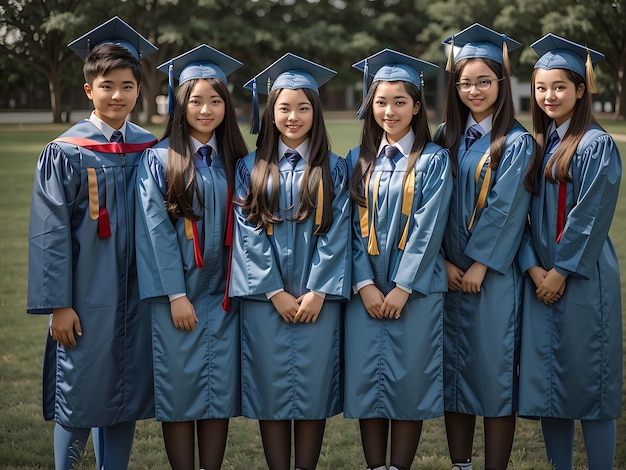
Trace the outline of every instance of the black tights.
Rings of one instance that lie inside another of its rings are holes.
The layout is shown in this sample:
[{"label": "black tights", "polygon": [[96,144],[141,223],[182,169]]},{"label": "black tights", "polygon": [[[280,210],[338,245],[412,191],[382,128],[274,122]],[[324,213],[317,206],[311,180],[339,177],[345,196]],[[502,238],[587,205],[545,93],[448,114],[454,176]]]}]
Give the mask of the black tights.
[{"label": "black tights", "polygon": [[195,421],[177,422],[162,422],[162,428],[166,451],[172,470],[193,470],[195,464],[194,460],[195,450],[195,433],[197,433],[200,467],[206,470],[218,470],[221,466],[225,451],[229,423],[229,419],[208,419]]},{"label": "black tights", "polygon": [[[272,421],[260,420],[259,425],[267,464],[270,470],[289,470],[291,455],[291,431],[292,421],[288,420]],[[326,420],[293,420],[295,452],[295,467],[304,470],[314,470],[317,465],[321,449]]]},{"label": "black tights", "polygon": [[[484,417],[485,448],[485,470],[505,470],[509,462],[514,436],[516,419],[514,415],[502,417]],[[445,421],[448,444],[450,456],[453,463],[469,462],[471,460],[476,416],[458,413],[445,412]]]},{"label": "black tights", "polygon": [[389,422],[391,422],[391,449],[390,464],[401,470],[410,468],[416,453],[422,429],[422,421],[406,421],[390,420],[382,418],[359,420],[361,435],[362,445],[368,467],[373,468],[385,465],[386,461],[387,445],[389,430]]}]

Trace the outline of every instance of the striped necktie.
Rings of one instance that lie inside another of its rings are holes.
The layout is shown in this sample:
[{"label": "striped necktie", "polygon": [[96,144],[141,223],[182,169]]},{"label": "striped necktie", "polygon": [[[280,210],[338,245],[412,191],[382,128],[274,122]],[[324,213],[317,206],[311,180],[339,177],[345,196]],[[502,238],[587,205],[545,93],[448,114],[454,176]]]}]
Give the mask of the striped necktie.
[{"label": "striped necktie", "polygon": [[473,143],[481,137],[482,137],[482,133],[479,128],[477,124],[474,124],[466,131],[465,142],[466,149],[469,149]]}]

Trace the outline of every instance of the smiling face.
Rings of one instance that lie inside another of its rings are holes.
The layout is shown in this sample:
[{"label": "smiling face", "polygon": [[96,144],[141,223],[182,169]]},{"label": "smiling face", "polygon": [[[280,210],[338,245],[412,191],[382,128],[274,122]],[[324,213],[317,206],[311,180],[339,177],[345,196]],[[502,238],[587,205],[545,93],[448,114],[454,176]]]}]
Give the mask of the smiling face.
[{"label": "smiling face", "polygon": [[106,73],[96,76],[91,84],[85,83],[84,90],[88,98],[93,102],[96,116],[114,129],[120,129],[124,123],[127,117],[134,108],[139,96],[139,87],[135,78],[130,68],[117,68]]},{"label": "smiling face", "polygon": [[549,118],[553,119],[558,127],[573,116],[577,101],[582,97],[584,93],[585,85],[581,83],[578,87],[569,79],[564,70],[560,69],[554,69],[548,70],[537,68],[534,75],[534,90],[535,100],[540,108]]},{"label": "smiling face", "polygon": [[312,128],[313,122],[313,106],[302,89],[282,89],[279,94],[274,105],[274,119],[277,130],[280,132],[282,141],[290,148],[294,149],[307,139]]},{"label": "smiling face", "polygon": [[380,81],[377,86],[372,105],[373,116],[377,124],[383,129],[390,144],[394,144],[409,132],[414,116],[420,111],[420,103],[415,101],[407,92],[404,82],[400,81],[392,82]]},{"label": "smiling face", "polygon": [[[469,109],[475,121],[479,123],[487,117],[494,113],[500,87],[497,76],[485,62],[481,59],[471,59],[463,68],[458,78],[459,83],[474,84],[468,91],[457,91],[460,99]],[[490,86],[486,89],[480,89],[475,85],[481,82],[491,81]]]},{"label": "smiling face", "polygon": [[225,103],[222,98],[208,81],[200,78],[194,85],[187,102],[185,115],[189,128],[190,135],[195,138],[203,144],[206,144],[211,138],[215,129],[222,123],[225,115]]}]

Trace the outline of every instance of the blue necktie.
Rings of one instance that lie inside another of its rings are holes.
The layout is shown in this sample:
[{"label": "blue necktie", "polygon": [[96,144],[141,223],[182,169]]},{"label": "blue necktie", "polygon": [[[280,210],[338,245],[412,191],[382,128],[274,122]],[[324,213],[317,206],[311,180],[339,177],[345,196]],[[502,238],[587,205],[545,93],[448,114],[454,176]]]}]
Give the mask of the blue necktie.
[{"label": "blue necktie", "polygon": [[285,158],[289,161],[293,168],[295,169],[296,166],[301,157],[299,153],[297,151],[290,149],[289,149],[284,153]]},{"label": "blue necktie", "polygon": [[465,145],[466,149],[469,149],[473,143],[481,137],[482,137],[482,134],[477,124],[473,124],[466,132],[465,141]]},{"label": "blue necktie", "polygon": [[200,168],[205,167],[210,167],[212,163],[211,156],[213,152],[213,148],[209,145],[203,145],[196,151],[201,158],[196,160],[196,166]]},{"label": "blue necktie", "polygon": [[112,133],[111,139],[110,137],[110,142],[115,142],[122,143],[123,141],[123,136],[121,132],[122,131],[116,130]]},{"label": "blue necktie", "polygon": [[396,155],[397,155],[399,151],[395,146],[389,145],[385,145],[382,151],[386,157],[393,161]]},{"label": "blue necktie", "polygon": [[550,135],[547,140],[545,146],[545,152],[543,153],[553,153],[554,149],[558,144],[560,142],[560,138],[556,130],[554,130]]},{"label": "blue necktie", "polygon": [[381,154],[388,158],[392,168],[392,170],[395,169],[396,161],[395,163],[395,158],[398,153],[399,153],[399,149],[394,146],[390,145],[385,145],[382,150]]}]

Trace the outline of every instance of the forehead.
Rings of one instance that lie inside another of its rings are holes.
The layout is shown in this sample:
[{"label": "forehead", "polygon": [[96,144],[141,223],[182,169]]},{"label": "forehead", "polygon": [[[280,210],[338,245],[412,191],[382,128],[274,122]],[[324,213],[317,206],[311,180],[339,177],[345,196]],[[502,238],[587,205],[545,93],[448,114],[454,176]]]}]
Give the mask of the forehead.
[{"label": "forehead", "polygon": [[104,73],[100,73],[96,76],[94,80],[99,81],[127,82],[131,81],[135,83],[137,82],[133,73],[130,68],[116,68]]},{"label": "forehead", "polygon": [[208,80],[204,79],[199,79],[193,86],[191,91],[191,95],[216,95],[217,93],[214,87],[210,84]]},{"label": "forehead", "polygon": [[488,65],[481,59],[473,59],[468,61],[461,70],[459,75],[462,76],[476,77],[481,76],[492,76],[495,74]]},{"label": "forehead", "polygon": [[286,88],[281,90],[277,97],[276,102],[277,104],[282,103],[291,103],[289,104],[298,103],[310,103],[303,89],[288,89]]},{"label": "forehead", "polygon": [[567,76],[566,72],[562,69],[552,69],[548,70],[540,68],[536,68],[535,71],[535,82],[545,82],[566,81],[570,81]]},{"label": "forehead", "polygon": [[377,86],[375,95],[382,96],[382,95],[391,96],[407,95],[407,91],[405,86],[405,82],[401,81],[396,81],[392,82],[386,81],[377,82]]}]

